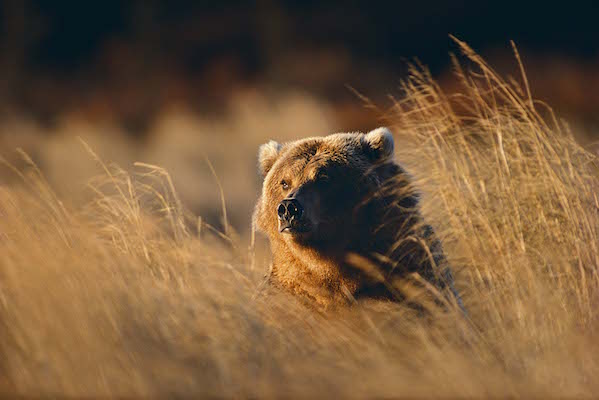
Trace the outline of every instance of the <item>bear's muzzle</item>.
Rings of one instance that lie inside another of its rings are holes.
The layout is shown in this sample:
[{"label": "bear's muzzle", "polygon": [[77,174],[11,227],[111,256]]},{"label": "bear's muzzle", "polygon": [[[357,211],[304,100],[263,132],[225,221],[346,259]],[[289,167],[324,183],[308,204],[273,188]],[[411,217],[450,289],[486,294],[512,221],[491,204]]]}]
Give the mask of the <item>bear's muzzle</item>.
[{"label": "bear's muzzle", "polygon": [[279,204],[277,208],[277,214],[279,218],[279,232],[290,232],[295,230],[299,230],[303,214],[304,214],[302,204],[296,199],[283,199]]}]

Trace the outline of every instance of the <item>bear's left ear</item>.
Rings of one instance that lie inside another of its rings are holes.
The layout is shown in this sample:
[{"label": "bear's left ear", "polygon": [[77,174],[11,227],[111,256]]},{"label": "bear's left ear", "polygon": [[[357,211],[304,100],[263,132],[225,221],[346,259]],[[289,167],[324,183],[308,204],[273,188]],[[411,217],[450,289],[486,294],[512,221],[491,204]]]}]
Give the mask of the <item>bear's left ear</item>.
[{"label": "bear's left ear", "polygon": [[380,160],[380,161],[393,158],[394,152],[394,140],[392,135],[388,128],[384,127],[381,127],[371,131],[363,136],[362,139],[366,149],[374,160]]},{"label": "bear's left ear", "polygon": [[258,154],[259,166],[259,170],[262,176],[265,177],[275,162],[278,157],[280,151],[283,146],[276,141],[272,140],[260,146]]}]

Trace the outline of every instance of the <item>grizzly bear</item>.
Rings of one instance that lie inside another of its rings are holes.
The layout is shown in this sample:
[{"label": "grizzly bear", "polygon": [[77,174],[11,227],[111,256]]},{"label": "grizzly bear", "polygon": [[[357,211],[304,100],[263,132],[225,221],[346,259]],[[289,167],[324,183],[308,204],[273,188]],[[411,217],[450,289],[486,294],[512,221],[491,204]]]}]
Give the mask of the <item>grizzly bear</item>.
[{"label": "grizzly bear", "polygon": [[323,137],[314,137],[280,144],[272,140],[259,148],[259,169],[264,179],[262,193],[257,203],[253,218],[254,226],[269,237],[273,259],[268,279],[271,284],[308,298],[325,307],[362,298],[377,298],[395,300],[406,299],[396,285],[402,279],[420,282],[421,287],[430,287],[427,282],[446,294],[454,296],[452,302],[462,307],[461,301],[454,288],[452,275],[446,264],[439,241],[435,238],[432,228],[423,222],[418,206],[418,195],[414,190],[407,174],[394,160],[394,139],[388,128],[379,128],[367,133],[338,133]]}]

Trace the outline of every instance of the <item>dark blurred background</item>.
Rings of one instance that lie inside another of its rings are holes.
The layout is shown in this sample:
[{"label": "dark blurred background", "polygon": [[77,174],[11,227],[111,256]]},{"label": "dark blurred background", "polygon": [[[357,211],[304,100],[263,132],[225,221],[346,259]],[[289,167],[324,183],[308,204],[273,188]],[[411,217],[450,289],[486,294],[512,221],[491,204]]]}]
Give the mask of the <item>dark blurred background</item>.
[{"label": "dark blurred background", "polygon": [[[0,2],[0,155],[16,165],[23,162],[13,149],[21,147],[30,155],[53,186],[65,198],[79,200],[77,188],[84,187],[90,176],[98,173],[97,167],[75,138],[81,137],[105,160],[114,161],[129,171],[136,160],[166,167],[184,204],[207,221],[218,225],[221,213],[218,187],[204,157],[210,159],[223,186],[232,223],[242,231],[249,226],[250,213],[262,181],[255,168],[257,147],[269,139],[285,140],[340,131],[368,130],[381,124],[378,113],[368,108],[347,86],[351,86],[384,108],[392,105],[387,95],[399,95],[399,81],[407,75],[407,63],[416,59],[428,66],[446,91],[456,89],[448,53],[458,51],[450,33],[467,42],[502,74],[520,75],[509,41],[515,40],[525,65],[534,96],[549,103],[569,122],[578,140],[590,149],[599,138],[599,8],[594,2],[557,2],[437,0],[401,2],[241,1],[216,2],[172,0],[113,1],[4,0]],[[0,171],[0,185],[14,178],[14,174]]]},{"label": "dark blurred background", "polygon": [[443,82],[448,79],[449,51],[456,50],[448,35],[452,34],[469,43],[499,69],[509,73],[517,73],[509,45],[510,38],[519,46],[536,96],[549,102],[565,115],[573,115],[586,134],[598,123],[599,85],[599,7],[596,2],[571,2],[434,0],[405,2],[237,1],[89,1],[3,0],[1,4],[0,102],[3,112],[27,113],[48,125],[65,112],[82,113],[90,118],[112,118],[118,120],[132,135],[143,135],[156,112],[169,104],[182,103],[203,113],[219,113],[233,92],[251,87],[273,90],[298,88],[335,105],[342,129],[366,128],[371,122],[370,116],[361,115],[359,101],[345,86],[349,85],[378,101],[393,92],[406,70],[406,62],[418,57]]}]

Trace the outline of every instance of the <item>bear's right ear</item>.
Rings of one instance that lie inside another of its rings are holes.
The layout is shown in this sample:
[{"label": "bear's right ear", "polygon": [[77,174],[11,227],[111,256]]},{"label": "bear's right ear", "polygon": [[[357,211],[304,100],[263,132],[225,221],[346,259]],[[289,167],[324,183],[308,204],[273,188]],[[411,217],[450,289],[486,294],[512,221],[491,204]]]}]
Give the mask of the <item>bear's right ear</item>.
[{"label": "bear's right ear", "polygon": [[275,141],[272,140],[260,146],[258,154],[259,166],[259,170],[263,177],[265,177],[277,159],[281,149],[282,145]]},{"label": "bear's right ear", "polygon": [[383,160],[387,160],[393,158],[394,150],[394,140],[392,135],[388,128],[384,127],[380,127],[369,132],[362,137],[362,140],[366,148],[372,159],[380,161]]}]

